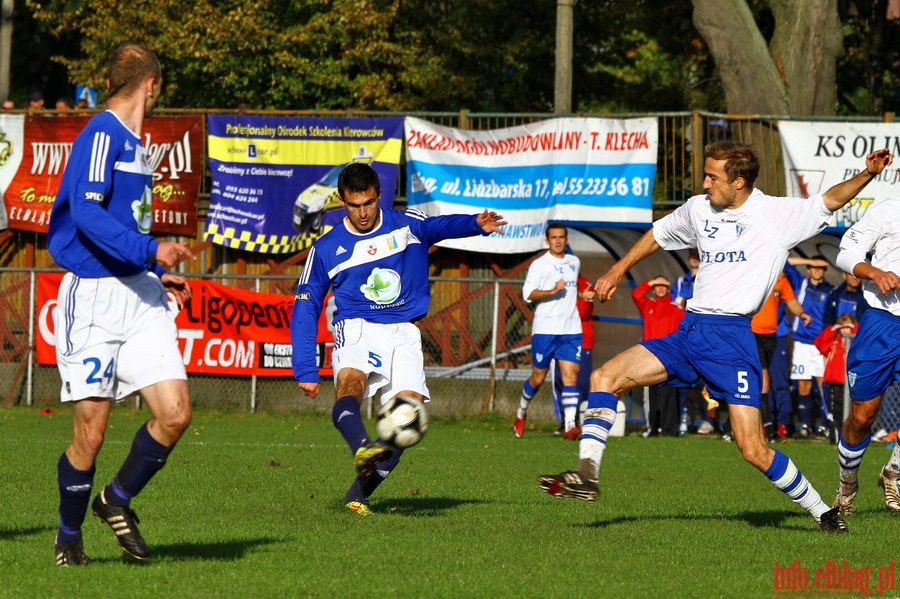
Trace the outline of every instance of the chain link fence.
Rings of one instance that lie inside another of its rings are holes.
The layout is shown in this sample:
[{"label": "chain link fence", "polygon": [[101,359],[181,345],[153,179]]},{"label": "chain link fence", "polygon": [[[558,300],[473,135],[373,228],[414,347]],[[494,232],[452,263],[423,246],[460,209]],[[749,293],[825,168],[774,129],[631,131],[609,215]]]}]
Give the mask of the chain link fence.
[{"label": "chain link fence", "polygon": [[[429,410],[436,415],[462,417],[492,412],[513,418],[524,380],[531,374],[530,333],[533,310],[521,295],[523,280],[459,277],[432,277],[431,282],[432,299],[429,314],[419,322],[427,381],[432,399]],[[56,366],[37,365],[34,354],[35,336],[51,334],[52,316],[44,310],[38,313],[36,286],[38,269],[0,269],[0,389],[4,405],[50,406],[58,402],[60,380]],[[188,374],[194,405],[225,412],[329,410],[336,397],[332,379],[325,379],[317,400],[307,399],[290,377],[249,377]],[[635,322],[614,315],[594,317],[599,347],[594,350],[595,367],[608,357],[633,344],[640,337]],[[900,426],[900,383],[889,388],[872,432],[880,440],[892,440]],[[221,283],[270,292],[293,293],[295,276],[204,276]],[[547,423],[555,419],[548,383],[541,388],[529,412],[530,420]],[[642,391],[641,387],[625,394],[628,422],[634,424],[643,422]],[[375,407],[367,405],[370,416]]]}]

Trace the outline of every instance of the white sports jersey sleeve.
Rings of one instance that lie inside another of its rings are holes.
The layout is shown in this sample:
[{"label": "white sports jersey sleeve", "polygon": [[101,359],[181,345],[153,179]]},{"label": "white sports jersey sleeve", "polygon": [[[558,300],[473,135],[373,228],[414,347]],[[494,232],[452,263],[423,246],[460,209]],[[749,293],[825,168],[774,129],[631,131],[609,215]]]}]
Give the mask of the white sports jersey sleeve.
[{"label": "white sports jersey sleeve", "polygon": [[[852,274],[854,265],[867,261],[867,255],[871,253],[871,265],[881,270],[900,273],[900,196],[886,199],[871,206],[860,220],[844,233],[840,245],[840,251],[836,260],[838,268]],[[884,296],[871,280],[863,280],[863,296],[870,306],[888,311],[895,315],[900,315],[900,294],[896,289]]]},{"label": "white sports jersey sleeve", "polygon": [[553,335],[570,334],[581,334],[582,330],[576,304],[577,296],[577,277],[580,270],[580,261],[576,256],[568,254],[561,258],[555,258],[548,252],[533,262],[529,268],[523,288],[523,297],[527,300],[533,290],[551,290],[561,278],[565,281],[565,287],[563,291],[549,299],[536,302],[532,330],[532,334],[549,334]]},{"label": "white sports jersey sleeve", "polygon": [[700,264],[689,308],[691,312],[750,316],[758,310],[772,289],[792,247],[824,229],[833,213],[825,207],[821,194],[805,199],[768,196],[755,189],[745,203],[737,209],[722,209],[711,206],[706,195],[694,196],[672,213],[654,223],[654,237],[663,249],[673,250],[696,246],[700,254]]}]

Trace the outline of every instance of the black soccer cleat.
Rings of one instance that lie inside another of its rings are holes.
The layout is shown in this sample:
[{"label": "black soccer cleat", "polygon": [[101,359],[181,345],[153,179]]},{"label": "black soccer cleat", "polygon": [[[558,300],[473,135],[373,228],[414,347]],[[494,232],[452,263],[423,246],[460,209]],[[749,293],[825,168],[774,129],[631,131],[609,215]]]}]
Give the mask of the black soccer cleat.
[{"label": "black soccer cleat", "polygon": [[357,477],[362,478],[370,476],[374,473],[376,465],[388,460],[392,457],[393,453],[392,449],[376,442],[370,442],[358,449],[354,457],[354,465],[357,471]]},{"label": "black soccer cleat", "polygon": [[129,507],[113,506],[105,503],[104,490],[94,498],[92,505],[93,513],[111,527],[116,534],[118,542],[123,551],[137,559],[147,559],[150,554],[149,548],[140,533],[137,527],[139,520],[134,511]]},{"label": "black soccer cleat", "polygon": [[589,502],[595,502],[600,492],[598,482],[587,480],[575,471],[567,471],[560,474],[539,475],[538,484],[542,490],[550,495],[562,498],[574,498]]},{"label": "black soccer cleat", "polygon": [[82,538],[65,543],[59,543],[55,545],[56,557],[56,565],[61,566],[78,566],[87,565],[91,562],[84,552]]},{"label": "black soccer cleat", "polygon": [[834,507],[821,515],[819,519],[819,523],[822,530],[827,533],[834,534],[847,534],[849,531],[840,513],[840,507]]}]

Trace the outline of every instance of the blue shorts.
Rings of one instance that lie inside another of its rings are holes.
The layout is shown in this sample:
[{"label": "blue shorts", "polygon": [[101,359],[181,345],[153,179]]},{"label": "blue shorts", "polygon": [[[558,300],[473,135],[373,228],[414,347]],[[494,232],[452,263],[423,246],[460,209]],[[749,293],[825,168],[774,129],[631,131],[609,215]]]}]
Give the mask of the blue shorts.
[{"label": "blue shorts", "polygon": [[548,369],[552,359],[580,363],[581,355],[582,334],[559,335],[537,334],[532,335],[532,362],[534,367],[540,369]]},{"label": "blue shorts", "polygon": [[867,401],[883,395],[889,386],[900,377],[900,317],[880,309],[871,308],[864,311],[856,335],[851,342],[847,358],[848,380],[850,387],[850,396],[853,401]]},{"label": "blue shorts", "polygon": [[661,361],[668,375],[666,385],[693,386],[700,382],[705,385],[711,398],[731,404],[749,405],[760,408],[761,369],[755,336],[750,327],[749,317],[701,314],[687,312],[677,331],[663,338],[642,341],[641,344]]}]

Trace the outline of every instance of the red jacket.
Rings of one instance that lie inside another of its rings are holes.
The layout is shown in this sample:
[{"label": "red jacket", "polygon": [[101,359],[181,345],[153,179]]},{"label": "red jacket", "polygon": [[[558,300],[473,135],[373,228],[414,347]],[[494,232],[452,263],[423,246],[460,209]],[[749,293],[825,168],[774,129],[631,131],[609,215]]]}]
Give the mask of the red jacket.
[{"label": "red jacket", "polygon": [[[824,383],[839,384],[844,384],[846,380],[846,369],[845,342],[843,334],[831,327],[827,327],[814,339],[814,344],[825,357],[825,368],[823,378]],[[851,330],[855,335],[858,325],[854,325]]]},{"label": "red jacket", "polygon": [[643,340],[664,337],[676,331],[680,322],[684,316],[684,310],[676,304],[672,302],[671,295],[667,294],[661,298],[651,297],[647,295],[651,288],[649,282],[645,280],[632,291],[632,297],[640,312],[643,319]]}]

